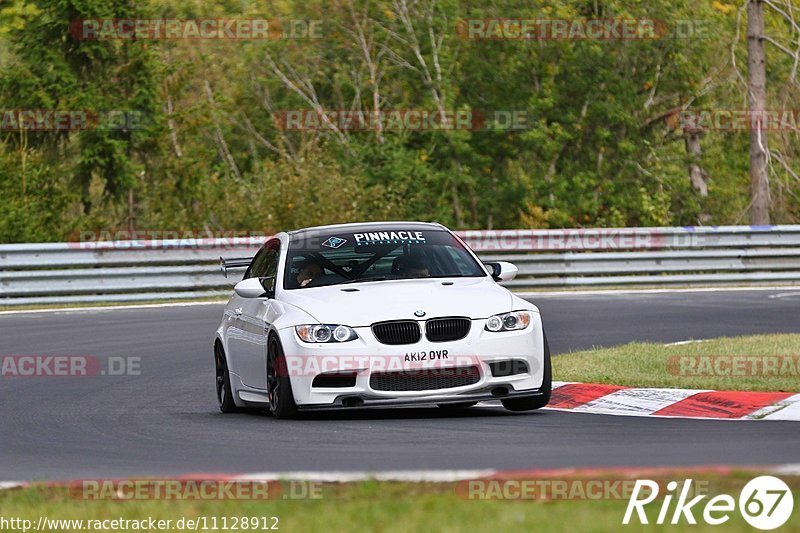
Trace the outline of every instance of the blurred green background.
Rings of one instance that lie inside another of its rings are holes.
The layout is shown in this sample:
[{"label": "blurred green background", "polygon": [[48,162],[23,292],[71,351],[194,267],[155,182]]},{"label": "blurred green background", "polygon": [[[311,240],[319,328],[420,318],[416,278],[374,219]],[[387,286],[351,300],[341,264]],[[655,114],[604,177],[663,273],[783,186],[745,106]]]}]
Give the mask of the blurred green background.
[{"label": "blurred green background", "polygon": [[[681,111],[746,109],[746,24],[739,2],[671,0],[508,1],[358,0],[251,1],[7,0],[0,2],[0,106],[5,118],[0,133],[0,242],[62,241],[85,229],[279,230],[340,221],[396,219],[435,220],[457,229],[734,224],[749,223],[748,131],[685,132],[678,117]],[[528,124],[520,129],[361,131],[287,131],[276,126],[274,113],[302,109],[355,110],[370,113],[377,109],[524,111]],[[133,19],[255,19],[318,21],[319,34],[311,38],[265,39],[77,39],[69,24],[88,18]],[[543,19],[655,19],[666,32],[657,39],[569,40],[467,39],[462,31],[466,20],[498,18]],[[770,132],[771,165],[770,184],[772,223],[796,223],[800,218],[800,139],[795,131]],[[786,52],[798,48],[798,30],[781,14],[768,9],[767,32],[777,44],[767,48],[770,109],[790,109],[800,101],[796,59]],[[14,128],[7,112],[22,109],[129,111],[141,119],[136,127],[43,132]],[[692,164],[708,189],[691,184]]]}]

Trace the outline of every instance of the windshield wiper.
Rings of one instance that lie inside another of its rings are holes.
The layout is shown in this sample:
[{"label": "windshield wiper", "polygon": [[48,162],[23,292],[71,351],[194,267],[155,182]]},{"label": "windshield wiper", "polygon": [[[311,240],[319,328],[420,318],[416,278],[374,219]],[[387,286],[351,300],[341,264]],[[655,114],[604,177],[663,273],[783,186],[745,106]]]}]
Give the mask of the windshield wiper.
[{"label": "windshield wiper", "polygon": [[382,276],[378,276],[362,278],[358,278],[346,281],[340,284],[347,284],[364,282],[377,281],[383,281],[401,279],[397,276],[386,275]]}]

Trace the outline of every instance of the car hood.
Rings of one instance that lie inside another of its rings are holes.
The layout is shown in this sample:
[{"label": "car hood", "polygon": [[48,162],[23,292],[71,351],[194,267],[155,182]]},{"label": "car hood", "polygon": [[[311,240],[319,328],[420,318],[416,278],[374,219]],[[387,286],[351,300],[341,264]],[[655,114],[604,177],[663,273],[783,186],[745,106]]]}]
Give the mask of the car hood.
[{"label": "car hood", "polygon": [[366,326],[379,321],[405,319],[421,319],[413,314],[418,311],[425,312],[424,319],[445,316],[467,316],[471,318],[485,318],[492,315],[512,311],[512,294],[488,278],[455,278],[445,279],[437,278],[368,282],[291,290],[284,290],[279,299],[300,308],[322,323],[348,325],[354,327]]}]

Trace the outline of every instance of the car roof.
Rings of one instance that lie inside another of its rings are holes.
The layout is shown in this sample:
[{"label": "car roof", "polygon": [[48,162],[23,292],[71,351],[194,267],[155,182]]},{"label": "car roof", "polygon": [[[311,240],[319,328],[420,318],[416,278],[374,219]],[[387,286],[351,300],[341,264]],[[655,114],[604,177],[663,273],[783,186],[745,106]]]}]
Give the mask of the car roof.
[{"label": "car roof", "polygon": [[291,237],[303,234],[309,232],[321,232],[334,231],[345,232],[374,231],[379,228],[385,231],[410,230],[447,230],[444,226],[438,223],[433,223],[413,221],[383,221],[379,222],[349,223],[310,227],[287,232]]}]

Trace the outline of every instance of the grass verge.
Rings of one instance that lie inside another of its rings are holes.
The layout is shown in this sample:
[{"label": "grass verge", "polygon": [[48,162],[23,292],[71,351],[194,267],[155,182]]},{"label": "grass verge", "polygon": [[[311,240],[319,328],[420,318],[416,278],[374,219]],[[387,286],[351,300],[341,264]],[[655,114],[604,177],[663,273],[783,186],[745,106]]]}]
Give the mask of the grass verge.
[{"label": "grass verge", "polygon": [[[484,499],[489,492],[483,488],[477,492],[466,491],[463,484],[441,483],[415,484],[371,481],[351,484],[324,484],[315,499],[277,499],[262,501],[177,501],[155,500],[123,501],[86,501],[61,488],[31,488],[0,492],[0,517],[26,519],[37,525],[40,517],[64,520],[111,520],[121,518],[131,520],[171,520],[169,531],[181,531],[176,525],[180,519],[204,519],[209,531],[214,516],[219,531],[232,530],[233,517],[267,520],[259,522],[259,530],[269,530],[277,516],[278,531],[379,531],[390,532],[413,531],[578,531],[582,532],[680,530],[687,526],[685,520],[679,526],[661,527],[653,525],[664,501],[660,499],[645,507],[651,525],[621,525],[630,494],[594,499],[569,499],[565,498],[514,500]],[[744,484],[756,475],[751,472],[703,475],[675,472],[674,477],[640,476],[658,481],[664,493],[668,479],[683,480],[692,476],[697,493],[709,495],[693,510],[699,525],[691,526],[693,531],[719,531],[719,527],[703,525],[702,510],[709,498],[718,494],[731,494],[736,501]],[[736,509],[724,527],[724,531],[752,531]],[[49,531],[76,532],[86,528],[86,522],[57,528],[51,524]],[[782,530],[799,530],[800,514],[795,512]],[[797,501],[800,477],[782,477],[792,490]],[[586,486],[589,478],[567,477],[555,481]],[[677,498],[673,498],[669,508],[671,518]],[[598,479],[615,480],[612,473]],[[228,529],[222,529],[223,517],[227,518]],[[507,484],[509,480],[495,481]]]},{"label": "grass verge", "polygon": [[632,343],[614,347],[574,352],[553,357],[554,379],[561,380],[629,386],[727,390],[800,392],[800,334],[770,334],[727,338],[720,338],[677,345],[668,345],[648,343]]}]

